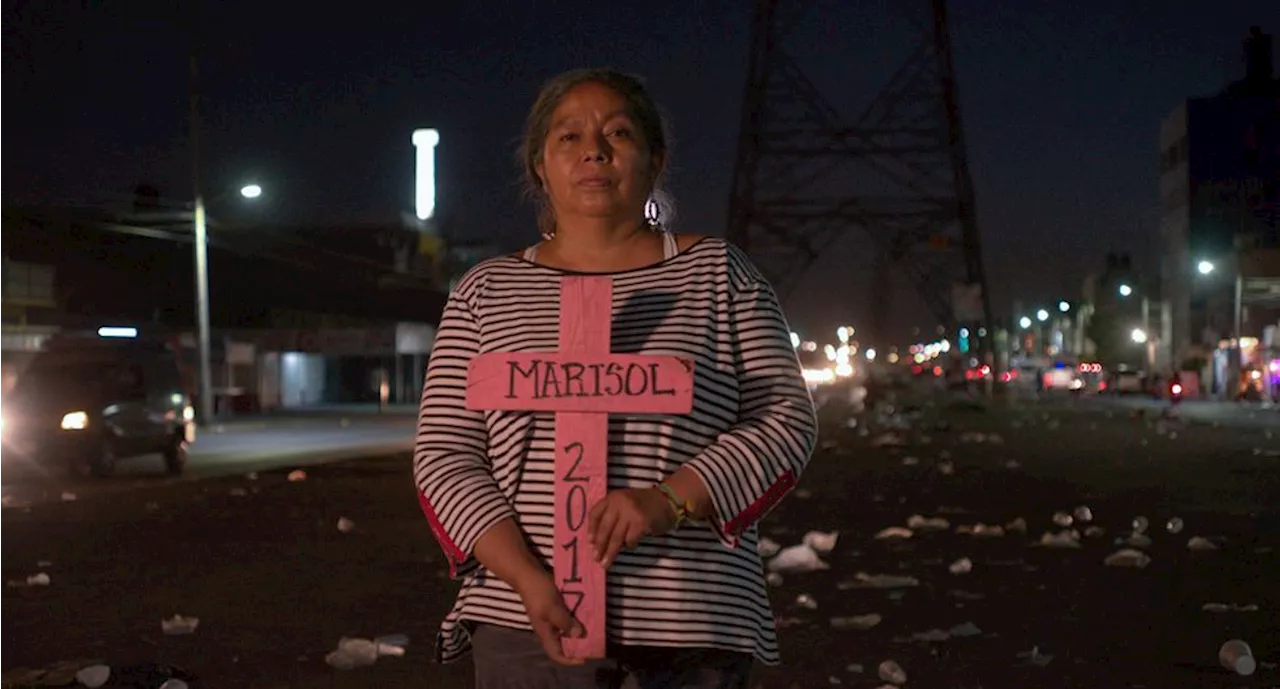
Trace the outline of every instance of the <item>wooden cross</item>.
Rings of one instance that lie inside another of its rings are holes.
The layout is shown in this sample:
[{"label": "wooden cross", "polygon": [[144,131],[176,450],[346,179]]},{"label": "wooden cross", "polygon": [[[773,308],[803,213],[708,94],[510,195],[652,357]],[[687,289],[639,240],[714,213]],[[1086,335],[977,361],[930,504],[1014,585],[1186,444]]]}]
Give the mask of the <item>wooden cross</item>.
[{"label": "wooden cross", "polygon": [[591,507],[607,495],[608,413],[655,414],[682,414],[691,411],[693,395],[693,361],[672,356],[611,354],[612,281],[607,277],[571,276],[561,279],[558,353],[489,353],[476,356],[470,364],[467,381],[466,406],[473,410],[555,411],[555,547],[553,560],[554,578],[570,610],[587,631],[583,638],[562,640],[565,653],[573,658],[605,658],[605,570],[593,560],[587,516]]}]

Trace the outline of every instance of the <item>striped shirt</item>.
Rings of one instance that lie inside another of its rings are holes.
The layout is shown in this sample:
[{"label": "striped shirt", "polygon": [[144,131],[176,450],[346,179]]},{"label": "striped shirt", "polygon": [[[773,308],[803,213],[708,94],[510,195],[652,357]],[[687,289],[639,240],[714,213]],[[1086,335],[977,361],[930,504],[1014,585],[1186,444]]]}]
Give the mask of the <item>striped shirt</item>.
[{"label": "striped shirt", "polygon": [[[637,548],[620,552],[607,573],[606,627],[610,641],[629,646],[702,647],[749,653],[766,665],[780,662],[776,633],[757,545],[759,520],[794,486],[812,451],[818,433],[814,409],[775,293],[742,251],[720,239],[705,238],[681,252],[668,235],[665,260],[645,268],[613,273],[612,353],[680,356],[695,361],[693,412],[683,415],[608,415],[608,488],[649,488],[682,466],[689,466],[707,485],[717,517],[705,525],[686,525],[667,535],[646,537]],[[424,513],[449,562],[452,576],[464,578],[455,606],[443,622],[437,644],[438,660],[449,663],[470,650],[466,623],[479,622],[526,630],[531,628],[518,594],[474,561],[473,547],[488,527],[513,516],[550,569],[554,540],[554,413],[470,410],[464,406],[468,362],[479,352],[551,352],[557,350],[560,278],[573,273],[536,264],[530,253],[488,260],[465,274],[447,300],[428,365],[414,456],[414,475]]]}]

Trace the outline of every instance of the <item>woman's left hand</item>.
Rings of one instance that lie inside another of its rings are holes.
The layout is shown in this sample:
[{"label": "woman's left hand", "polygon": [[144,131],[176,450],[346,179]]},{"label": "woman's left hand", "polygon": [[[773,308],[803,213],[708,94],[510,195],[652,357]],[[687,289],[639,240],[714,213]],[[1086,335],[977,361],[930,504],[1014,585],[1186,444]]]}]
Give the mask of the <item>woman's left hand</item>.
[{"label": "woman's left hand", "polygon": [[609,492],[603,499],[594,506],[589,515],[589,527],[596,561],[602,563],[606,568],[610,566],[617,554],[623,547],[632,548],[645,536],[667,533],[675,524],[676,514],[667,497],[657,488],[622,489]]}]

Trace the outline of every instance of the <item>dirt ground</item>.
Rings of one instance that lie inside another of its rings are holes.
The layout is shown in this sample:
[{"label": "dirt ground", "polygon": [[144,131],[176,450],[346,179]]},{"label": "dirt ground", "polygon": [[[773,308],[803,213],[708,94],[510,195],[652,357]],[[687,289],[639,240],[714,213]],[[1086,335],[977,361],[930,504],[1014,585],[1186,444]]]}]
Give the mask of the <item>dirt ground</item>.
[{"label": "dirt ground", "polygon": [[[840,531],[826,570],[785,575],[772,596],[782,624],[785,666],[760,669],[754,684],[763,687],[881,686],[877,666],[891,658],[905,670],[909,687],[1227,687],[1280,685],[1280,529],[1280,441],[1263,430],[1158,424],[1126,415],[1025,405],[985,411],[936,407],[922,409],[907,430],[847,428],[841,414],[827,414],[824,445],[794,495],[768,518],[763,531],[785,548],[811,530]],[[190,687],[467,687],[468,663],[440,667],[430,660],[434,630],[456,590],[414,498],[406,455],[307,468],[306,481],[289,482],[286,471],[152,487],[3,511],[3,577],[8,584],[47,572],[48,586],[5,586],[3,602],[3,686],[39,686],[25,670],[103,662],[120,669],[166,663],[193,675]],[[332,670],[322,660],[342,636],[367,637],[393,633],[409,635],[406,655],[349,671]],[[1077,548],[1033,547],[1045,531],[1060,531],[1052,516],[1088,505],[1093,521],[1072,526],[1105,528],[1102,536],[1082,536]],[[1139,514],[1148,518],[1150,564],[1143,569],[1104,566]],[[1248,640],[1261,665],[1252,678],[1234,677],[1216,664],[1217,648],[1230,637]],[[946,531],[916,530],[908,539],[875,539],[877,533],[917,515],[948,519]],[[894,589],[849,587],[858,573],[914,576],[918,585]],[[964,524],[1006,525],[1021,516],[1028,530],[985,538],[956,532]],[[194,634],[164,636],[160,621],[176,614],[200,618]],[[970,637],[924,640],[912,636],[968,623],[979,630]],[[831,620],[872,613],[882,617],[871,629],[834,628]],[[1219,548],[1202,553],[1187,548],[1193,535],[1211,539]],[[1256,611],[1205,612],[1207,603],[1257,607]],[[948,566],[966,556],[973,565],[967,574],[952,574]],[[1175,516],[1185,523],[1181,533],[1170,534],[1164,525]],[[355,525],[347,534],[336,527],[344,516]]]}]

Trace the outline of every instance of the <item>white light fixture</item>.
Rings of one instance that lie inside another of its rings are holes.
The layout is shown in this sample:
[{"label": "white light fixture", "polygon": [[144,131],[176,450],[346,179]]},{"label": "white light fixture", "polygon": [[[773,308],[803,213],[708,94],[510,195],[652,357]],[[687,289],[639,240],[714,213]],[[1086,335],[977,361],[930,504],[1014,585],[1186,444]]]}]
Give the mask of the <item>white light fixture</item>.
[{"label": "white light fixture", "polygon": [[249,184],[241,188],[240,192],[242,196],[247,199],[256,199],[262,196],[263,190],[261,186],[256,184]]},{"label": "white light fixture", "polygon": [[138,333],[137,329],[132,327],[115,327],[105,326],[99,328],[97,332],[99,337],[108,338],[136,338]]},{"label": "white light fixture", "polygon": [[1024,316],[1019,319],[1019,324],[1021,328],[1025,329],[1030,328],[1032,322],[1029,317]]},{"label": "white light fixture", "polygon": [[1118,290],[1121,297],[1127,297],[1131,295],[1133,291],[1132,287],[1127,284],[1121,284]]},{"label": "white light fixture", "polygon": [[1205,260],[1200,260],[1197,266],[1198,272],[1203,275],[1208,275],[1214,271],[1215,266],[1212,262]]},{"label": "white light fixture", "polygon": [[1047,321],[1049,314],[1046,309],[1041,309],[1037,311],[1036,318],[1041,322]]},{"label": "white light fixture", "polygon": [[433,216],[436,203],[435,149],[440,139],[437,129],[417,129],[412,136],[412,142],[416,150],[415,206],[417,219],[426,220]]},{"label": "white light fixture", "polygon": [[1070,304],[1064,300],[1059,302],[1058,307],[1059,311],[1063,313],[1067,313],[1070,309]]},{"label": "white light fixture", "polygon": [[1131,338],[1134,343],[1141,344],[1146,342],[1148,338],[1147,333],[1143,330],[1139,328],[1134,328],[1131,333]]}]

